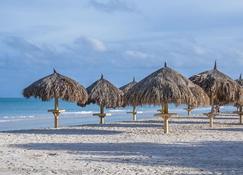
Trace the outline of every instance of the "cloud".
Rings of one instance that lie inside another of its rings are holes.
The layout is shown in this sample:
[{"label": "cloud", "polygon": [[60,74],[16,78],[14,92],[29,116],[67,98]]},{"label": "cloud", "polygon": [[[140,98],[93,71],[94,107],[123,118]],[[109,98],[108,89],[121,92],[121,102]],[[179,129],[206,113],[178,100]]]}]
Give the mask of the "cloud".
[{"label": "cloud", "polygon": [[149,55],[143,52],[134,50],[128,50],[124,53],[128,56],[131,57],[145,59],[143,58],[148,58],[149,56]]},{"label": "cloud", "polygon": [[87,50],[91,49],[93,51],[103,52],[107,50],[107,48],[105,44],[100,40],[93,38],[83,37],[79,37],[81,38],[76,39],[74,43],[79,47],[85,49],[89,49]]},{"label": "cloud", "polygon": [[0,39],[0,65],[3,67],[11,69],[12,68],[16,69],[27,68],[33,67],[37,65],[45,65],[49,64],[50,60],[49,58],[52,56],[52,52],[46,48],[42,48],[22,38],[13,36],[2,36]]},{"label": "cloud", "polygon": [[[5,85],[5,91],[0,91],[0,95],[9,92],[17,92],[31,81],[50,73],[54,67],[59,71],[78,80],[85,85],[88,85],[99,76],[101,72],[108,78],[118,85],[124,84],[134,76],[139,80],[153,71],[163,66],[165,59],[169,66],[188,76],[213,67],[214,59],[218,60],[218,67],[232,76],[238,75],[242,71],[243,62],[242,15],[243,2],[239,0],[232,2],[224,0],[217,0],[213,2],[209,0],[202,1],[186,0],[182,2],[178,1],[114,0],[93,0],[85,1],[74,0],[70,2],[66,0],[55,0],[51,2],[47,0],[37,1],[24,0],[24,2],[14,1],[2,3],[0,7],[0,19],[2,26],[0,30],[0,72],[3,76],[0,80],[0,84]],[[8,80],[13,78],[17,83]],[[45,13],[42,12],[45,6]]]},{"label": "cloud", "polygon": [[112,12],[118,12],[116,11],[125,12],[133,12],[135,11],[135,7],[132,4],[125,1],[119,0],[90,0],[89,5],[94,8],[101,11],[109,13]]},{"label": "cloud", "polygon": [[[0,81],[4,86],[5,90],[8,91],[7,86],[11,87],[12,91],[19,92],[25,86],[31,82],[43,76],[52,72],[52,68],[55,68],[62,73],[70,76],[87,86],[98,77],[103,72],[107,78],[113,80],[115,84],[121,85],[126,83],[130,77],[136,76],[138,80],[155,70],[163,66],[165,60],[169,66],[188,76],[201,71],[212,68],[214,60],[218,60],[219,68],[224,68],[225,73],[238,76],[240,68],[243,64],[242,43],[239,38],[228,40],[228,45],[223,42],[217,41],[218,45],[216,46],[208,41],[200,40],[191,37],[165,36],[158,36],[157,39],[124,40],[117,43],[107,41],[105,42],[98,38],[80,37],[70,42],[63,45],[46,45],[29,41],[20,37],[12,36],[0,36],[0,73],[7,75],[6,79],[3,77]],[[15,82],[8,82],[9,77],[14,77]],[[233,42],[235,47],[228,48]],[[15,85],[16,81],[19,84]],[[232,70],[233,65],[235,69]],[[233,59],[234,65],[232,63]]]}]

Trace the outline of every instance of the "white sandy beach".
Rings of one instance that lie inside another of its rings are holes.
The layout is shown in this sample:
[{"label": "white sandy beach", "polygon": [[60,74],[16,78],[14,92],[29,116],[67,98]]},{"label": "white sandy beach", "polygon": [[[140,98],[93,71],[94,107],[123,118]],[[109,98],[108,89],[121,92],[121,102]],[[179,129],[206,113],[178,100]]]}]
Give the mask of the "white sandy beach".
[{"label": "white sandy beach", "polygon": [[0,132],[0,174],[86,174],[148,174],[243,174],[243,126],[239,125],[237,116],[219,116],[215,121],[215,127],[210,130],[207,117],[185,118],[172,118],[170,124],[170,134],[167,135],[163,134],[161,119],[148,120],[133,122],[123,122],[101,125],[92,125],[68,127],[57,129],[25,130],[4,132]]}]

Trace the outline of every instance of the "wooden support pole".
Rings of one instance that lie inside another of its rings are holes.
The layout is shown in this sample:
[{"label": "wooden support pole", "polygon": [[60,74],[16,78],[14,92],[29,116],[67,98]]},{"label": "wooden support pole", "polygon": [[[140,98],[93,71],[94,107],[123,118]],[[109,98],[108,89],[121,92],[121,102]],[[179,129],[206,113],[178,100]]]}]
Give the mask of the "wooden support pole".
[{"label": "wooden support pole", "polygon": [[213,124],[216,111],[215,106],[213,103],[211,106],[211,112],[209,113],[210,127],[213,128]]},{"label": "wooden support pole", "polygon": [[136,110],[136,106],[133,106],[133,110],[132,113],[133,117],[133,121],[136,121],[136,114],[137,114]]},{"label": "wooden support pole", "polygon": [[166,102],[164,102],[162,108],[162,117],[164,121],[164,127],[163,125],[164,129],[164,133],[167,134],[169,133],[169,120],[168,107],[168,103]]},{"label": "wooden support pole", "polygon": [[214,103],[213,93],[211,91],[210,99],[211,109],[211,113],[214,113],[215,112]]},{"label": "wooden support pole", "polygon": [[163,107],[163,112],[164,114],[168,114],[168,103],[166,102],[164,102]]},{"label": "wooden support pole", "polygon": [[161,107],[161,111],[159,112],[164,113],[164,104],[162,104]]},{"label": "wooden support pole", "polygon": [[54,110],[58,110],[59,109],[59,105],[58,98],[55,98],[54,105]]},{"label": "wooden support pole", "polygon": [[188,104],[187,109],[186,107],[187,113],[187,115],[190,116],[191,114],[191,112],[193,108]]},{"label": "wooden support pole", "polygon": [[100,117],[100,124],[104,124],[105,123],[105,119],[104,121],[105,117],[101,116]]},{"label": "wooden support pole", "polygon": [[213,123],[214,115],[213,114],[209,114],[210,126],[212,129],[213,127]]},{"label": "wooden support pole", "polygon": [[58,117],[57,113],[54,113],[54,128],[58,128]]},{"label": "wooden support pole", "polygon": [[58,98],[55,98],[54,101],[54,109],[49,109],[48,112],[52,112],[54,116],[54,128],[58,128],[58,123],[59,115],[61,112],[65,112],[65,110],[59,110]]},{"label": "wooden support pole", "polygon": [[242,105],[240,105],[239,108],[239,114],[240,120],[240,124],[243,124],[242,111]]},{"label": "wooden support pole", "polygon": [[189,117],[190,114],[190,106],[188,104],[187,109],[187,113]]},{"label": "wooden support pole", "polygon": [[59,113],[58,109],[59,107],[58,98],[55,97],[54,104],[54,109],[53,113],[54,117],[54,127],[57,128],[58,128],[58,121]]},{"label": "wooden support pole", "polygon": [[211,112],[208,113],[207,116],[208,114],[210,128],[213,128],[213,124],[214,120],[213,122],[215,115],[214,100],[214,96],[212,92],[211,91],[210,100],[211,108]]},{"label": "wooden support pole", "polygon": [[211,105],[211,113],[214,113],[215,111],[214,105]]},{"label": "wooden support pole", "polygon": [[104,106],[102,105],[100,105],[100,116],[99,114],[100,120],[100,124],[104,124],[105,123],[105,119]]},{"label": "wooden support pole", "polygon": [[169,118],[170,117],[166,116],[164,118],[164,133],[167,134],[169,133]]},{"label": "wooden support pole", "polygon": [[190,110],[188,108],[187,113],[187,115],[190,116]]}]

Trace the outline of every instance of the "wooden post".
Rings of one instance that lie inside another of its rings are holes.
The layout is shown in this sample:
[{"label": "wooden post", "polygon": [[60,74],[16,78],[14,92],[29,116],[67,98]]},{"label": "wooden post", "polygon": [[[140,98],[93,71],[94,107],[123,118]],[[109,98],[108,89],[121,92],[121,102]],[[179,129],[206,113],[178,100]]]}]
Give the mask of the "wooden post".
[{"label": "wooden post", "polygon": [[164,114],[168,114],[168,103],[166,102],[164,102],[163,107],[163,112]]},{"label": "wooden post", "polygon": [[215,109],[214,105],[211,105],[211,113],[214,113],[215,111]]},{"label": "wooden post", "polygon": [[133,121],[136,121],[136,112],[137,114],[136,110],[136,106],[133,106],[133,110],[132,113],[133,117]]},{"label": "wooden post", "polygon": [[105,119],[104,106],[102,105],[100,105],[100,116],[99,114],[100,120],[100,124],[104,124],[105,123]]},{"label": "wooden post", "polygon": [[211,112],[208,113],[209,122],[210,128],[213,128],[213,122],[215,121],[213,121],[215,113],[215,111],[213,103],[212,97],[210,98],[211,104]]},{"label": "wooden post", "polygon": [[58,114],[57,113],[53,113],[54,115],[54,128],[58,128]]},{"label": "wooden post", "polygon": [[58,98],[54,98],[54,109],[49,109],[48,112],[52,112],[54,116],[54,128],[58,128],[58,121],[59,115],[61,112],[65,112],[65,110],[59,110]]},{"label": "wooden post", "polygon": [[214,113],[214,102],[213,93],[211,92],[210,98],[211,112]]},{"label": "wooden post", "polygon": [[213,128],[213,124],[214,114],[209,114],[210,123],[210,127]]},{"label": "wooden post", "polygon": [[187,115],[190,116],[190,110],[188,108],[187,113]]},{"label": "wooden post", "polygon": [[58,103],[58,98],[55,97],[54,104],[54,113],[53,111],[54,119],[54,127],[57,128],[58,128],[58,119],[59,115],[58,108],[59,104]]},{"label": "wooden post", "polygon": [[169,133],[169,117],[168,116],[164,116],[164,133],[167,134]]},{"label": "wooden post", "polygon": [[240,124],[243,124],[242,111],[242,105],[240,105],[239,108],[239,112],[240,120]]},{"label": "wooden post", "polygon": [[58,110],[59,106],[58,98],[55,98],[54,105],[54,110]]},{"label": "wooden post", "polygon": [[164,133],[167,134],[169,133],[169,120],[168,107],[168,103],[166,102],[164,102],[162,108],[162,117],[164,120]]},{"label": "wooden post", "polygon": [[192,109],[192,107],[188,104],[187,108],[187,112],[188,116],[190,116]]},{"label": "wooden post", "polygon": [[210,127],[213,128],[213,124],[214,120],[213,122],[215,114],[215,110],[213,96],[211,95],[210,99],[211,107],[211,111],[208,115],[209,119]]}]

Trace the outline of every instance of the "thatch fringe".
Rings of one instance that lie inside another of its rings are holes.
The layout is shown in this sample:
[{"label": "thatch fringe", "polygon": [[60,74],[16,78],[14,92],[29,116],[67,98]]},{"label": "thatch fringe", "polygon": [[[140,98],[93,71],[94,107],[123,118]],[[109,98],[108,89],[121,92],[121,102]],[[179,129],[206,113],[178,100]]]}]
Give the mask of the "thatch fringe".
[{"label": "thatch fringe", "polygon": [[38,98],[39,98],[43,101],[47,101],[53,98],[59,98],[68,101],[83,104],[87,101],[88,97],[88,94],[85,88],[77,82],[69,78],[58,73],[54,70],[54,73],[43,78],[33,83],[29,86],[23,90],[23,96],[27,98],[33,97]]}]

